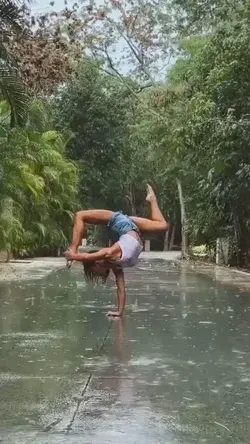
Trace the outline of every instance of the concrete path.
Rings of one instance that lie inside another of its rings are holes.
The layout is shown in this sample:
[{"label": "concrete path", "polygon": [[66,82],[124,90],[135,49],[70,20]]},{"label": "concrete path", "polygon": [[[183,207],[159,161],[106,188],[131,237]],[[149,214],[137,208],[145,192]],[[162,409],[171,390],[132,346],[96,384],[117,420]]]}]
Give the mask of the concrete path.
[{"label": "concrete path", "polygon": [[173,262],[180,259],[181,257],[181,252],[177,251],[152,251],[150,252],[143,252],[140,257],[143,259],[147,260],[154,259],[159,259],[167,261]]},{"label": "concrete path", "polygon": [[127,271],[128,307],[124,321],[110,322],[105,315],[115,301],[114,285],[87,287],[77,264],[71,271],[63,269],[42,279],[2,283],[0,288],[1,302],[0,333],[0,443],[8,444],[196,444],[248,444],[250,436],[250,347],[249,343],[250,299],[248,294],[241,295],[208,278],[202,278],[188,269],[160,260],[147,260],[143,258],[137,268]]},{"label": "concrete path", "polygon": [[[33,258],[25,260],[12,261],[8,263],[4,262],[0,262],[0,282],[9,282],[21,280],[34,279],[40,279],[51,273],[51,272],[61,268],[65,268],[65,261],[64,257],[43,257],[39,258]],[[180,258],[180,252],[151,252],[149,253],[142,253],[141,257],[147,259],[163,259],[169,261],[174,261]]]}]

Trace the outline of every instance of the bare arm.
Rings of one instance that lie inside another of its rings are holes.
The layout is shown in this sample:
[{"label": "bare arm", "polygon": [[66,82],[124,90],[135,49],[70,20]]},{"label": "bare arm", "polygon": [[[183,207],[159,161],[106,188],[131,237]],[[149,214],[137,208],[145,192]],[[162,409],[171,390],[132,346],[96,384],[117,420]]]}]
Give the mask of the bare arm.
[{"label": "bare arm", "polygon": [[73,253],[70,251],[66,252],[65,255],[68,260],[73,260],[83,262],[92,262],[100,260],[117,259],[118,255],[122,252],[118,243],[115,243],[114,245],[108,248],[104,248],[98,251],[99,252],[89,253],[85,253],[81,254],[77,253]]},{"label": "bare arm", "polygon": [[122,316],[125,307],[126,301],[126,296],[125,285],[124,274],[123,270],[119,268],[120,269],[113,270],[116,279],[117,291],[118,306],[118,310],[113,312],[109,312],[110,317],[111,316],[115,316],[117,317]]}]

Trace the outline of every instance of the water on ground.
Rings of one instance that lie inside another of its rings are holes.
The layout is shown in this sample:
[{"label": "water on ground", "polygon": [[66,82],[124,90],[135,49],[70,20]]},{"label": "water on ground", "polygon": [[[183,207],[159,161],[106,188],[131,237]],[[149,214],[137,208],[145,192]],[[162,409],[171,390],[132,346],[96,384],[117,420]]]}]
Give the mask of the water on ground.
[{"label": "water on ground", "polygon": [[224,444],[233,443],[250,444],[250,295],[225,287],[209,279],[195,275],[192,271],[161,261],[142,261],[136,269],[127,271],[128,306],[125,320],[110,322],[104,314],[115,305],[115,285],[91,287],[86,285],[79,268],[61,270],[41,280],[16,281],[11,284],[2,283],[0,289],[1,310],[0,321],[0,442],[6,444],[192,444]]}]

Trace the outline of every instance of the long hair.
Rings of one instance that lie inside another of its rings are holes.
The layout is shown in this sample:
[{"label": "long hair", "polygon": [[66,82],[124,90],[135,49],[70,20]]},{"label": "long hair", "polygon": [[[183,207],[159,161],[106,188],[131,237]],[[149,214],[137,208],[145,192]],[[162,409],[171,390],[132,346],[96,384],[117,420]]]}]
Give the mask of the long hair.
[{"label": "long hair", "polygon": [[[107,280],[110,273],[110,269],[107,269],[105,274],[102,276],[101,276],[97,273],[94,272],[92,268],[95,262],[94,260],[93,262],[89,262],[83,263],[84,272],[85,278],[88,283],[99,283],[101,280],[101,283],[105,284]],[[88,253],[94,253],[99,251],[101,249],[97,247],[90,247],[92,248],[88,249]]]}]

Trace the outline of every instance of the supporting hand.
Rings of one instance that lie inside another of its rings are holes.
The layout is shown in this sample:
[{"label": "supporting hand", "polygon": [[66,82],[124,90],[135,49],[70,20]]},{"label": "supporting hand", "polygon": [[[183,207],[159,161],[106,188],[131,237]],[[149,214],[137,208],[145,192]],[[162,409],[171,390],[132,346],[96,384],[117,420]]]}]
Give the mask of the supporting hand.
[{"label": "supporting hand", "polygon": [[70,261],[77,260],[78,255],[77,253],[73,253],[73,252],[69,250],[65,252],[64,255],[66,259]]}]

